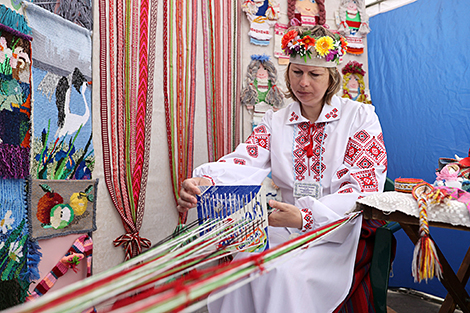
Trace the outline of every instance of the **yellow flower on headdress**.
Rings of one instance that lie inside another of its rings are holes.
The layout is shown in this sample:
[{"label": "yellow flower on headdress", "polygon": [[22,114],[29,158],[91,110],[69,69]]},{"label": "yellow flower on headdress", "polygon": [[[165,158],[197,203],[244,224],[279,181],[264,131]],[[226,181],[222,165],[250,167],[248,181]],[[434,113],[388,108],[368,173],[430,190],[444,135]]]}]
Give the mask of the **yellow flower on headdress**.
[{"label": "yellow flower on headdress", "polygon": [[316,40],[315,48],[316,50],[320,56],[324,56],[328,54],[330,50],[334,48],[333,41],[333,39],[332,38],[328,36],[325,36],[320,38]]}]

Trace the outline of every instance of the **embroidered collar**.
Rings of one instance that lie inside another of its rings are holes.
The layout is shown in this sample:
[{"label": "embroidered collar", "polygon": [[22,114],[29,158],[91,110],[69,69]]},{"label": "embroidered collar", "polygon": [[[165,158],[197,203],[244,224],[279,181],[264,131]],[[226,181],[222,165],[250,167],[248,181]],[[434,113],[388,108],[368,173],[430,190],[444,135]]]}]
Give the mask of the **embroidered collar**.
[{"label": "embroidered collar", "polygon": [[[338,97],[334,96],[331,101],[331,105],[324,105],[321,113],[316,122],[317,123],[334,121],[340,119],[341,106],[341,102]],[[290,106],[290,112],[287,118],[287,124],[297,124],[303,122],[309,122],[309,120],[301,115],[300,103],[294,102],[292,106]]]}]

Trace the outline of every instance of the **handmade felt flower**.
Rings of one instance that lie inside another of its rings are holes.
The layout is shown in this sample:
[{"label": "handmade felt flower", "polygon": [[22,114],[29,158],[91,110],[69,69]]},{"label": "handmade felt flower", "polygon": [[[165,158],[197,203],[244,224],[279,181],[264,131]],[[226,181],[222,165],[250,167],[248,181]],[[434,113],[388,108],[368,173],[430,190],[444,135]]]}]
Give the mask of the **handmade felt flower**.
[{"label": "handmade felt flower", "polygon": [[332,38],[328,36],[325,36],[318,39],[315,44],[315,49],[320,56],[324,56],[328,54],[330,50],[334,48],[333,41],[333,39]]},{"label": "handmade felt flower", "polygon": [[307,49],[311,46],[315,46],[315,39],[311,37],[308,35],[299,40],[305,45],[305,49]]},{"label": "handmade felt flower", "polygon": [[10,210],[8,210],[5,215],[3,219],[0,222],[0,227],[2,231],[3,234],[6,234],[9,229],[12,229],[11,225],[12,225],[15,219],[11,217],[12,213],[12,211]]},{"label": "handmade felt flower", "polygon": [[288,48],[290,42],[293,41],[297,41],[295,40],[298,35],[298,33],[296,30],[292,30],[288,32],[283,36],[281,44],[281,48],[284,49]]},{"label": "handmade felt flower", "polygon": [[329,54],[325,56],[325,60],[328,61],[326,62],[334,60],[338,52],[337,50],[331,50]]},{"label": "handmade felt flower", "polygon": [[22,253],[23,246],[19,246],[19,242],[17,241],[14,242],[10,244],[9,255],[8,253],[9,258],[19,263],[20,261],[19,257],[20,258],[23,257],[23,251]]}]

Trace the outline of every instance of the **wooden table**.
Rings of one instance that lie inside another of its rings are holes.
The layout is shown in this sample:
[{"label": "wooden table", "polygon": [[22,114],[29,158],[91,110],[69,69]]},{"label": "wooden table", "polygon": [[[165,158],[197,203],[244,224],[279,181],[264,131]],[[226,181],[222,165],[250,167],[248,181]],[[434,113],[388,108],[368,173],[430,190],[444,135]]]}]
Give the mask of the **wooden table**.
[{"label": "wooden table", "polygon": [[[441,265],[442,263],[443,273],[441,282],[448,292],[444,302],[440,308],[439,313],[444,313],[454,312],[457,303],[463,312],[470,313],[470,298],[465,288],[470,276],[470,246],[456,275],[448,263],[446,259],[436,243],[434,242]],[[385,214],[381,210],[361,203],[356,203],[356,210],[362,210],[365,219],[372,219],[398,222],[414,244],[419,240],[419,221],[416,217],[397,211]],[[454,226],[450,224],[437,222],[429,222],[430,226],[469,231],[470,227],[458,226]]]}]

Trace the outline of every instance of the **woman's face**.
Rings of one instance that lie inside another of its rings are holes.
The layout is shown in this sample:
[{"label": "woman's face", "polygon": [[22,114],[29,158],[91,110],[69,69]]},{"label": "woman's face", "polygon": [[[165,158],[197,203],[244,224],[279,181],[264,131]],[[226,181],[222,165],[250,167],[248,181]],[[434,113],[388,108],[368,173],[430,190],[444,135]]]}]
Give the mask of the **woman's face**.
[{"label": "woman's face", "polygon": [[306,16],[317,16],[319,12],[319,9],[317,3],[313,0],[297,0],[295,6],[295,7],[300,14]]},{"label": "woman's face", "polygon": [[257,72],[257,78],[260,79],[264,79],[268,78],[268,73],[266,69],[265,69],[263,65],[260,65],[260,66]]},{"label": "woman's face", "polygon": [[303,107],[314,107],[323,105],[323,99],[329,85],[329,73],[328,68],[296,64],[291,63],[288,75],[289,75],[290,85],[293,93],[301,103]]}]

